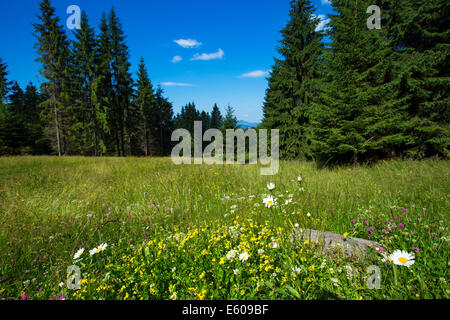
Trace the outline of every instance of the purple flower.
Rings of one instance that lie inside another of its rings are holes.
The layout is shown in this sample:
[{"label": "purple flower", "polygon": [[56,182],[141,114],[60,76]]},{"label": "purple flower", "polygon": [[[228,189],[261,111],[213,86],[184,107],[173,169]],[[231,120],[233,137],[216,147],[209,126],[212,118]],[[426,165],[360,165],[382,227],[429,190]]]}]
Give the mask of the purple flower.
[{"label": "purple flower", "polygon": [[373,232],[370,230],[368,230],[367,233],[369,235]]},{"label": "purple flower", "polygon": [[380,252],[382,252],[386,251],[384,247],[380,246],[379,248]]},{"label": "purple flower", "polygon": [[66,298],[67,297],[63,295],[61,296],[60,296],[59,300],[65,300]]},{"label": "purple flower", "polygon": [[28,294],[24,294],[21,298],[23,300],[27,300],[29,295]]},{"label": "purple flower", "polygon": [[399,219],[395,216],[394,217],[393,219],[395,220],[395,221]]},{"label": "purple flower", "polygon": [[395,229],[398,227],[395,225],[391,226]]},{"label": "purple flower", "polygon": [[371,225],[370,230],[374,231],[376,229],[374,228],[376,227],[372,226]]},{"label": "purple flower", "polygon": [[409,211],[405,208],[402,209],[404,213],[405,212]]},{"label": "purple flower", "polygon": [[404,226],[404,224],[400,222],[398,225],[399,228],[403,228]]},{"label": "purple flower", "polygon": [[355,223],[355,219],[351,219],[350,221],[351,223]]},{"label": "purple flower", "polygon": [[368,224],[368,221],[366,220],[363,221],[365,222],[363,223]]},{"label": "purple flower", "polygon": [[386,229],[382,229],[382,232],[385,233],[386,233]]},{"label": "purple flower", "polygon": [[387,228],[387,231],[390,232],[391,230],[391,228]]},{"label": "purple flower", "polygon": [[7,279],[3,276],[2,275],[1,281],[5,281]]}]

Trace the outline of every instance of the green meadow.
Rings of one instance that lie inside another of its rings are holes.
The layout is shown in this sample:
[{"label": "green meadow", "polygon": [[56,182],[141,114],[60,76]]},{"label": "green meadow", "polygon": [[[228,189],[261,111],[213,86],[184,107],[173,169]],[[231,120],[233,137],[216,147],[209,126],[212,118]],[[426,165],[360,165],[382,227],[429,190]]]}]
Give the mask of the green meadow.
[{"label": "green meadow", "polygon": [[[319,169],[311,162],[282,161],[277,175],[261,177],[258,165],[175,165],[166,158],[4,157],[0,161],[0,299],[334,299],[449,299],[448,273],[450,186],[450,162],[433,160],[381,162],[370,166],[365,165],[330,169]],[[376,241],[381,245],[362,260],[337,254],[333,256],[326,255],[312,243],[291,239],[292,231],[301,228],[308,228]],[[371,275],[366,269],[373,265],[379,268],[381,282],[379,289],[368,287]],[[397,250],[406,251],[412,263],[398,264],[390,257]],[[66,269],[73,264],[80,269],[79,280]],[[67,282],[80,284],[71,289]],[[273,183],[276,187],[269,191],[268,183]]]}]

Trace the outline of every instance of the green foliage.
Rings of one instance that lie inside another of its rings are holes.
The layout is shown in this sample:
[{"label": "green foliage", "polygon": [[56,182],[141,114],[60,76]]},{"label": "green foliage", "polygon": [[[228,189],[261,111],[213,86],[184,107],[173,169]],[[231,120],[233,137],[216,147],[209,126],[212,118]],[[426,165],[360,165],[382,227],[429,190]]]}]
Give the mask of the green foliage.
[{"label": "green foliage", "polygon": [[[282,31],[283,38],[279,50],[284,59],[277,59],[270,76],[264,107],[263,127],[280,129],[280,155],[285,158],[314,158],[320,166],[374,161],[394,157],[407,157],[420,158],[434,156],[448,157],[450,101],[449,96],[449,18],[447,14],[449,5],[447,1],[398,1],[382,0],[374,2],[334,0],[332,4],[336,14],[329,15],[331,20],[328,31],[331,41],[328,48],[322,50],[319,44],[321,37],[319,33],[314,37],[315,19],[305,19],[305,12],[311,12],[308,1],[293,1],[290,16],[291,20]],[[374,3],[381,8],[382,29],[367,29],[366,22],[368,15],[365,10]],[[310,32],[309,42],[300,41],[302,33]],[[301,60],[302,52],[306,52],[307,60]]]},{"label": "green foliage", "polygon": [[319,78],[320,58],[323,50],[322,39],[322,34],[315,30],[320,20],[313,15],[314,8],[309,0],[296,0],[291,2],[291,9],[289,15],[290,20],[286,26],[281,32],[283,38],[280,42],[280,46],[277,50],[283,59],[276,59],[269,80],[269,87],[266,92],[264,107],[264,113],[263,128],[280,129],[280,155],[284,158],[291,159],[295,158],[310,159],[312,155],[310,145],[311,133],[310,114],[312,100],[318,89],[317,83]]}]

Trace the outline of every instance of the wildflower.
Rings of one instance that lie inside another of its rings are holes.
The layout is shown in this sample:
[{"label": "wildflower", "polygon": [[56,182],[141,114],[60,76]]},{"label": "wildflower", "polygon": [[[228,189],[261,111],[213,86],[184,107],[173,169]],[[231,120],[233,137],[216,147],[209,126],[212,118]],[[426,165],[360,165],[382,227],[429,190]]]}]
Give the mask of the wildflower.
[{"label": "wildflower", "polygon": [[100,245],[96,248],[92,248],[94,249],[90,250],[90,254],[91,256],[95,254],[105,250],[107,246],[107,245],[108,244],[104,243]]},{"label": "wildflower", "polygon": [[28,294],[23,294],[25,295],[22,295],[21,299],[23,300],[27,300],[29,296]]},{"label": "wildflower", "polygon": [[84,252],[84,250],[86,249],[82,248],[78,250],[75,254],[73,258],[75,260],[79,258]]},{"label": "wildflower", "polygon": [[355,219],[351,219],[350,221],[351,223],[355,223]]},{"label": "wildflower", "polygon": [[275,184],[273,183],[269,183],[268,185],[267,183],[267,187],[269,190],[273,190],[275,188]]},{"label": "wildflower", "polygon": [[397,250],[393,252],[389,257],[392,261],[394,264],[408,267],[414,264],[414,255],[402,250]]},{"label": "wildflower", "polygon": [[343,235],[344,238],[348,238],[346,237],[350,234],[347,232],[346,231]]},{"label": "wildflower", "polygon": [[300,274],[301,270],[301,268],[297,267],[293,267],[292,270],[294,273],[299,274]]},{"label": "wildflower", "polygon": [[243,262],[247,260],[248,260],[249,256],[250,255],[246,252],[244,252],[239,255],[239,260],[241,260]]},{"label": "wildflower", "polygon": [[398,225],[399,228],[403,228],[404,226],[404,224],[400,222]]},{"label": "wildflower", "polygon": [[309,267],[308,266],[308,271],[314,272],[315,270],[315,265],[314,264],[312,265]]},{"label": "wildflower", "polygon": [[235,257],[238,252],[239,251],[232,249],[234,250],[230,250],[227,254],[226,256],[227,260],[229,260],[235,258]]},{"label": "wildflower", "polygon": [[266,207],[270,208],[271,207],[274,205],[276,205],[277,199],[271,196],[267,196],[269,197],[263,199],[263,201]]},{"label": "wildflower", "polygon": [[264,254],[264,250],[263,249],[259,249],[258,252],[259,256],[260,255]]},{"label": "wildflower", "polygon": [[199,279],[201,279],[205,276],[205,272],[202,272],[199,277]]},{"label": "wildflower", "polygon": [[301,182],[302,180],[301,176],[298,176],[297,179],[298,182]]},{"label": "wildflower", "polygon": [[233,274],[234,272],[234,275],[238,276],[240,274],[240,270],[238,269],[234,269]]},{"label": "wildflower", "polygon": [[273,242],[272,247],[273,249],[274,247],[274,249],[279,247],[279,244],[277,242]]},{"label": "wildflower", "polygon": [[285,205],[287,205],[292,202],[292,198],[289,199],[285,201]]},{"label": "wildflower", "polygon": [[66,296],[62,295],[64,296],[60,296],[59,300],[65,300],[66,298]]},{"label": "wildflower", "polygon": [[338,286],[339,280],[335,278],[331,278],[332,283],[336,288]]}]

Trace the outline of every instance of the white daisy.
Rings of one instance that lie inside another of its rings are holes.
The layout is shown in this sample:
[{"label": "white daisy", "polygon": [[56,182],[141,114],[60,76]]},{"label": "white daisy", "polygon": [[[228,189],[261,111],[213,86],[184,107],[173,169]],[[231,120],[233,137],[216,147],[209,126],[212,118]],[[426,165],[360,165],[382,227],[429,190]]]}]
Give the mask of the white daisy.
[{"label": "white daisy", "polygon": [[301,182],[302,180],[301,176],[298,176],[297,179],[298,182]]},{"label": "white daisy", "polygon": [[100,245],[96,248],[94,248],[89,251],[91,256],[95,254],[105,250],[107,246],[107,245],[108,244],[104,243]]},{"label": "white daisy", "polygon": [[75,260],[77,259],[84,253],[85,249],[83,248],[82,248],[78,250],[75,254],[73,258]]},{"label": "white daisy", "polygon": [[226,256],[227,260],[229,260],[235,258],[235,257],[238,252],[239,251],[232,249],[234,250],[230,250],[227,254]]},{"label": "white daisy", "polygon": [[244,252],[239,255],[239,260],[241,260],[243,262],[247,260],[248,260],[249,256],[250,255],[246,252]]},{"label": "white daisy", "polygon": [[267,187],[269,190],[273,190],[275,188],[275,184],[273,183],[269,183],[268,185],[267,183]]},{"label": "white daisy", "polygon": [[402,250],[395,250],[389,257],[389,258],[394,264],[409,267],[413,264],[414,264],[414,255]]},{"label": "white daisy", "polygon": [[266,207],[270,208],[271,207],[274,205],[276,205],[277,199],[271,196],[267,196],[269,197],[263,199],[263,201]]},{"label": "white daisy", "polygon": [[301,272],[301,268],[297,267],[293,267],[292,270],[294,273],[299,274]]}]

